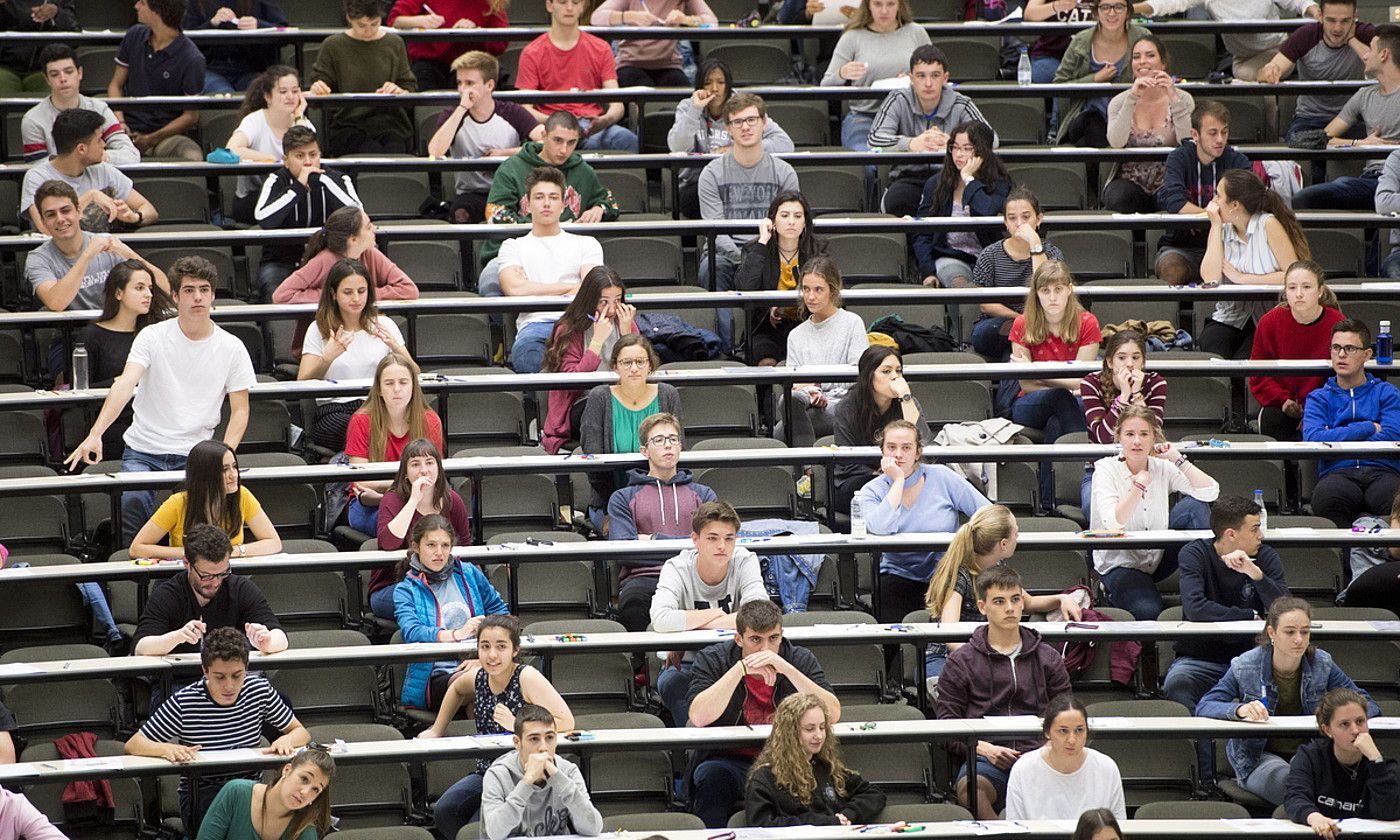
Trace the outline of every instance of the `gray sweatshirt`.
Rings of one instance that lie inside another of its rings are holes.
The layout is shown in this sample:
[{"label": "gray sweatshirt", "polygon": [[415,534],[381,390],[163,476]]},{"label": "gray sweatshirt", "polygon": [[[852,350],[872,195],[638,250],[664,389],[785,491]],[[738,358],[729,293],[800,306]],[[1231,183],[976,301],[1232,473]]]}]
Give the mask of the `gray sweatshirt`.
[{"label": "gray sweatshirt", "polygon": [[602,830],[602,817],[591,802],[581,771],[563,756],[556,755],[555,763],[557,770],[543,786],[524,783],[519,751],[512,751],[495,760],[485,773],[481,803],[481,827],[483,840],[505,840],[510,837],[535,837],[574,834],[585,836],[599,836]]},{"label": "gray sweatshirt", "polygon": [[686,629],[685,610],[720,608],[729,613],[735,613],[741,604],[750,600],[767,600],[769,596],[763,582],[759,557],[745,547],[736,545],[724,579],[712,587],[701,580],[696,569],[698,552],[693,548],[685,550],[664,563],[651,605],[650,616],[653,629],[658,632],[680,632]]},{"label": "gray sweatshirt", "polygon": [[[722,120],[711,119],[706,109],[696,107],[690,99],[686,98],[677,103],[673,125],[668,133],[668,147],[671,152],[682,153],[709,154],[720,148],[729,146],[732,141]],[[769,153],[794,152],[794,142],[772,117],[768,116],[762,138],[763,149]],[[690,184],[697,180],[701,170],[699,166],[682,169],[680,178],[681,184]]]},{"label": "gray sweatshirt", "polygon": [[[911,86],[904,86],[891,91],[877,110],[870,132],[869,143],[872,151],[909,151],[910,141],[916,136],[934,127],[948,132],[965,121],[975,120],[991,126],[970,98],[945,85],[938,104],[932,113],[924,113]],[[931,172],[931,165],[893,166],[890,178],[906,177]],[[994,128],[994,146],[1000,144]]]},{"label": "gray sweatshirt", "polygon": [[[821,81],[821,86],[844,86],[869,87],[878,81],[895,77],[909,70],[909,61],[914,48],[931,43],[927,30],[921,25],[911,22],[891,32],[879,33],[866,28],[850,29],[843,32],[836,45],[826,73]],[[866,75],[852,82],[840,78],[840,69],[850,61],[859,61],[868,63]],[[864,114],[873,114],[881,104],[881,98],[850,100],[848,109]]]},{"label": "gray sweatshirt", "polygon": [[[1280,9],[1301,17],[1309,6],[1319,5],[1313,0],[1149,0],[1152,17],[1162,17],[1180,13],[1202,5],[1212,19],[1219,21],[1244,20],[1281,20]],[[1278,49],[1288,33],[1223,33],[1220,38],[1236,62],[1244,61],[1266,52]]]},{"label": "gray sweatshirt", "polygon": [[[706,164],[700,175],[698,190],[702,218],[706,220],[756,220],[764,218],[772,201],[779,193],[800,190],[797,174],[790,164],[767,153],[752,167],[745,167],[737,161],[731,152]],[[716,239],[716,252],[738,263],[740,258],[740,245],[734,237],[720,234]]]}]

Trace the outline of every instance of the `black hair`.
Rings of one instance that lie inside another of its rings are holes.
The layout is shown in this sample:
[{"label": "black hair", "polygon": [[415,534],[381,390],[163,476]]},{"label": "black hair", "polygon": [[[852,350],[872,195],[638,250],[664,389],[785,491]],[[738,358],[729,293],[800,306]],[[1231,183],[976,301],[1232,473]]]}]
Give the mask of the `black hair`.
[{"label": "black hair", "polygon": [[122,303],[116,295],[125,289],[136,272],[146,272],[151,278],[152,301],[147,314],[137,316],[135,331],[138,332],[146,326],[164,320],[174,308],[174,304],[169,294],[155,282],[154,272],[148,264],[138,259],[122,261],[113,266],[104,282],[104,296],[102,313],[96,320],[100,322],[110,320],[118,314]]},{"label": "black hair", "polygon": [[1228,495],[1220,497],[1210,505],[1209,526],[1216,540],[1222,539],[1226,530],[1239,528],[1249,515],[1261,515],[1261,509],[1253,500],[1238,496]]},{"label": "black hair", "polygon": [[45,46],[38,55],[36,63],[39,68],[46,72],[48,64],[68,59],[78,66],[78,58],[75,50],[69,45],[65,43],[52,43]]},{"label": "black hair", "polygon": [[237,661],[246,666],[249,661],[249,651],[246,638],[237,628],[226,626],[212,629],[203,638],[200,654],[201,664],[204,669],[209,669],[216,661]]},{"label": "black hair", "polygon": [[1368,326],[1359,319],[1348,318],[1337,322],[1333,326],[1331,332],[1333,336],[1339,333],[1353,333],[1359,335],[1363,348],[1369,348],[1372,343],[1372,335]]},{"label": "black hair", "polygon": [[59,113],[53,122],[52,131],[56,155],[70,154],[78,145],[89,141],[94,134],[101,131],[104,121],[103,116],[97,112],[81,108],[74,108]]},{"label": "black hair", "polygon": [[187,9],[186,0],[145,0],[149,9],[158,16],[164,25],[178,31],[182,31],[182,25]]},{"label": "black hair", "polygon": [[184,548],[187,562],[192,564],[199,560],[217,564],[229,559],[232,552],[232,546],[228,536],[224,531],[212,524],[200,523],[186,531],[184,535]]},{"label": "black hair", "polygon": [[946,72],[951,72],[946,54],[942,49],[932,44],[926,44],[918,47],[912,52],[909,61],[909,67],[911,71],[919,64],[937,64],[942,66]]}]

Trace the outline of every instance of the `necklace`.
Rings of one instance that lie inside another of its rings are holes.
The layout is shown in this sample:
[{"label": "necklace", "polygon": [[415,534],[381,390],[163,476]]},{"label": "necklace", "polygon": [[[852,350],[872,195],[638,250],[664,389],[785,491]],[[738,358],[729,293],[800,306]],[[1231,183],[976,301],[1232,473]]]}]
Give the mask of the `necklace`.
[{"label": "necklace", "polygon": [[798,249],[794,248],[788,251],[779,246],[778,245],[778,250],[780,257],[783,262],[791,262],[795,260],[798,253]]},{"label": "necklace", "polygon": [[1352,781],[1356,780],[1359,773],[1360,766],[1360,762],[1349,765],[1342,762],[1338,758],[1338,763]]}]

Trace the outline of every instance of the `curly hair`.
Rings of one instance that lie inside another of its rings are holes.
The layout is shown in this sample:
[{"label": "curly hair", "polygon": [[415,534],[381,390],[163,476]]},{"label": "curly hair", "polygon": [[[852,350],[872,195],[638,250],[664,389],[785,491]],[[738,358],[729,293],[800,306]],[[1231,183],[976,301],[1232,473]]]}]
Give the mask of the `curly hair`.
[{"label": "curly hair", "polygon": [[816,783],[811,759],[801,740],[801,721],[807,712],[814,708],[822,710],[827,736],[815,757],[829,767],[832,783],[839,795],[846,796],[846,781],[850,773],[841,760],[838,744],[830,728],[830,714],[816,694],[798,693],[788,697],[777,706],[773,718],[771,732],[758,759],[754,763],[750,775],[763,767],[769,767],[778,786],[787,791],[803,803],[811,803],[815,791]]}]

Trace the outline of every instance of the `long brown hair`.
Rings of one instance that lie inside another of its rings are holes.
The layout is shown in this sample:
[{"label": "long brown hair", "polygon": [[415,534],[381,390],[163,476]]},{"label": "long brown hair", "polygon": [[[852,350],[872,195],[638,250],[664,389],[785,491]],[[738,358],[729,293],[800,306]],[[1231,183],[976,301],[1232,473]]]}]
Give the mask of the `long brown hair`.
[{"label": "long brown hair", "polygon": [[[319,836],[326,837],[331,825],[331,799],[330,788],[336,773],[335,763],[328,749],[318,746],[308,746],[292,756],[287,765],[291,772],[295,772],[300,765],[311,764],[327,778],[327,784],[312,802],[293,812],[288,827],[288,837],[299,838],[308,827],[315,826]],[[264,790],[264,809],[272,788],[280,784],[284,776]]]},{"label": "long brown hair", "polygon": [[432,457],[437,463],[437,475],[432,492],[432,503],[440,513],[447,514],[450,506],[447,480],[442,463],[442,456],[435,444],[426,438],[417,438],[407,444],[401,454],[398,470],[388,491],[396,494],[406,502],[411,496],[413,483],[408,477],[408,465],[412,459],[422,457]]},{"label": "long brown hair", "polygon": [[1252,218],[1262,212],[1271,213],[1282,225],[1299,259],[1310,260],[1312,256],[1307,237],[1289,203],[1277,193],[1267,187],[1250,169],[1231,169],[1222,174],[1221,179],[1226,189],[1227,198],[1240,203]]},{"label": "long brown hair", "polygon": [[574,337],[585,332],[591,324],[603,292],[613,288],[621,289],[625,295],[626,287],[619,274],[608,266],[597,265],[586,274],[573,298],[557,322],[555,330],[548,344],[542,369],[546,372],[557,372],[562,362],[563,354]]},{"label": "long brown hair", "polygon": [[[349,239],[358,234],[363,225],[365,213],[358,207],[346,206],[335,210],[327,216],[323,226],[309,237],[302,255],[300,264],[304,265],[322,251],[328,249],[334,253],[343,256],[347,254]],[[370,277],[371,283],[375,279]]]},{"label": "long brown hair", "polygon": [[959,571],[965,569],[975,581],[980,571],[976,561],[977,556],[990,554],[999,541],[1010,538],[1016,530],[1016,520],[1011,511],[1003,505],[993,504],[979,509],[955,534],[939,563],[928,587],[925,597],[926,605],[931,614],[931,620],[936,621],[949,597],[954,591]]},{"label": "long brown hair", "polygon": [[119,262],[111,268],[104,283],[104,297],[102,311],[96,322],[104,322],[115,318],[121,307],[121,302],[117,296],[118,292],[125,290],[137,272],[145,273],[150,281],[152,299],[148,312],[136,317],[135,332],[139,332],[146,326],[164,320],[169,317],[176,307],[170,295],[156,283],[154,274],[148,264],[138,258]]},{"label": "long brown hair", "polygon": [[404,367],[409,371],[412,382],[412,396],[407,407],[408,435],[409,440],[427,437],[427,425],[426,418],[428,407],[419,382],[419,368],[411,358],[396,352],[389,352],[377,365],[368,396],[364,404],[356,413],[369,415],[370,420],[368,461],[383,461],[391,426],[391,419],[388,408],[382,396],[381,383],[383,375],[388,368],[396,365]]},{"label": "long brown hair", "polygon": [[[238,113],[240,121],[248,115],[268,107],[269,100],[274,92],[280,79],[289,76],[297,77],[300,86],[300,80],[297,70],[287,65],[276,64],[270,66],[250,82]],[[238,0],[231,3],[226,0],[215,0],[214,7],[232,6],[236,12]],[[244,0],[245,5],[249,0]]]},{"label": "long brown hair", "polygon": [[1038,298],[1038,290],[1058,285],[1068,285],[1071,291],[1057,334],[1066,344],[1073,345],[1079,341],[1080,316],[1085,311],[1074,291],[1075,281],[1066,263],[1059,260],[1046,260],[1034,271],[1024,304],[1024,321],[1023,342],[1026,347],[1038,345],[1047,340],[1051,334],[1050,325]]},{"label": "long brown hair", "polygon": [[324,339],[328,340],[340,328],[348,326],[343,320],[336,297],[339,285],[348,278],[358,276],[365,280],[367,288],[367,300],[355,328],[372,333],[379,315],[376,304],[376,287],[365,265],[357,260],[342,258],[332,266],[323,283],[315,317],[315,325]]},{"label": "long brown hair", "polygon": [[846,792],[845,785],[850,772],[842,762],[835,734],[831,729],[829,711],[816,695],[798,692],[784,699],[774,712],[770,734],[759,757],[753,764],[750,775],[765,766],[770,769],[778,786],[788,792],[803,803],[811,803],[816,787],[811,758],[801,741],[801,719],[810,709],[821,709],[827,733],[821,749],[815,756],[829,767],[832,784],[839,795],[844,796]]},{"label": "long brown hair", "polygon": [[1326,283],[1326,273],[1324,268],[1316,262],[1310,259],[1298,259],[1285,268],[1284,275],[1284,289],[1280,290],[1278,308],[1289,308],[1286,289],[1288,276],[1295,271],[1305,271],[1311,275],[1317,283],[1319,288],[1319,304],[1324,307],[1342,310],[1339,301],[1334,291]]},{"label": "long brown hair", "polygon": [[[1271,646],[1273,643],[1267,632],[1270,628],[1277,630],[1282,617],[1289,612],[1302,611],[1310,621],[1314,613],[1311,604],[1303,599],[1293,596],[1283,596],[1275,599],[1270,605],[1265,618],[1265,627],[1255,639],[1258,644]],[[1306,659],[1311,660],[1316,651],[1315,645],[1309,643],[1304,655]]]},{"label": "long brown hair", "polygon": [[183,490],[187,494],[183,532],[187,536],[196,525],[205,524],[213,525],[226,533],[232,541],[241,535],[244,526],[241,510],[241,485],[231,493],[224,491],[223,462],[225,454],[233,454],[237,470],[237,455],[229,446],[218,440],[206,440],[198,443],[191,449],[186,462]]},{"label": "long brown hair", "polygon": [[1144,337],[1138,332],[1134,330],[1120,330],[1107,339],[1103,353],[1102,368],[1098,376],[1101,396],[1104,403],[1108,405],[1119,393],[1110,367],[1110,363],[1117,350],[1127,343],[1132,343],[1138,346],[1145,359],[1148,350]]},{"label": "long brown hair", "polygon": [[[870,8],[870,0],[861,0],[854,15],[843,29],[852,30],[868,28],[873,22],[873,15]],[[909,0],[898,0],[897,22],[896,29],[901,28],[914,21],[914,17]]]}]

